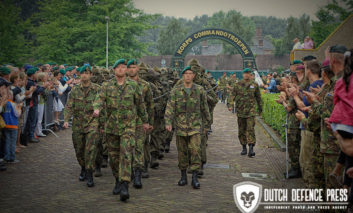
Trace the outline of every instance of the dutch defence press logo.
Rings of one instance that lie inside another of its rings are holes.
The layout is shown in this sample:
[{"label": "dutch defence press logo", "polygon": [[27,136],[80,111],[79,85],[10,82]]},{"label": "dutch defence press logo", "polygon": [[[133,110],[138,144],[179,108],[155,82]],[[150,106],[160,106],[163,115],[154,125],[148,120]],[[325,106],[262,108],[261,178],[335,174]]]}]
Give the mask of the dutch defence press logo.
[{"label": "dutch defence press logo", "polygon": [[347,210],[348,200],[348,189],[327,189],[313,188],[315,189],[303,188],[290,189],[282,188],[263,188],[262,185],[254,182],[247,181],[233,185],[233,194],[235,202],[239,210],[243,213],[253,213],[258,209],[259,205],[263,206],[264,210],[280,210],[283,212],[287,210],[326,210],[330,211],[343,210]]},{"label": "dutch defence press logo", "polygon": [[244,213],[250,213],[255,212],[259,205],[261,200],[262,192],[262,185],[252,182],[248,181],[246,182],[242,182],[233,186],[233,193],[235,202],[238,208]]}]

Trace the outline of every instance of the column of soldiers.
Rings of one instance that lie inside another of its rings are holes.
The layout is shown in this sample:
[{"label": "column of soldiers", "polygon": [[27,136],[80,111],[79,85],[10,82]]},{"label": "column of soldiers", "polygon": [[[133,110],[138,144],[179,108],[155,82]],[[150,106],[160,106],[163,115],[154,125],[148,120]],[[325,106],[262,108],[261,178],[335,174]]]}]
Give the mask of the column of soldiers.
[{"label": "column of soldiers", "polygon": [[[184,80],[180,80],[177,72],[170,69],[151,68],[142,63],[138,65],[136,60],[119,59],[113,64],[111,72],[107,69],[87,65],[77,69],[80,74],[81,82],[72,89],[64,114],[65,120],[64,127],[68,128],[70,119],[72,118],[72,135],[76,156],[81,169],[79,181],[87,181],[87,187],[94,187],[93,173],[96,178],[102,176],[101,168],[106,168],[108,161],[116,181],[113,191],[114,195],[120,195],[120,201],[126,201],[129,197],[128,185],[132,180],[134,188],[142,188],[141,178],[149,178],[148,167],[157,169],[159,165],[158,161],[164,157],[163,152],[168,153],[174,132],[180,132],[176,117],[167,124],[165,118],[167,105],[171,92],[179,85],[183,84]],[[208,112],[212,113],[218,100],[215,92],[217,88],[214,80],[210,78],[196,60],[191,60],[190,69],[195,74],[193,81],[198,87],[203,89],[206,98],[204,100],[208,111],[203,110],[200,125],[200,142],[196,150],[200,158],[199,167],[194,167],[195,159],[189,151],[181,157],[178,145],[179,161],[179,169],[181,160],[194,174],[192,187],[201,188],[196,176],[203,176],[203,168],[207,161],[206,150],[208,133],[212,123],[211,117]],[[171,128],[165,128],[171,124]],[[191,122],[191,126],[196,125]],[[186,178],[186,174],[182,177]]]}]

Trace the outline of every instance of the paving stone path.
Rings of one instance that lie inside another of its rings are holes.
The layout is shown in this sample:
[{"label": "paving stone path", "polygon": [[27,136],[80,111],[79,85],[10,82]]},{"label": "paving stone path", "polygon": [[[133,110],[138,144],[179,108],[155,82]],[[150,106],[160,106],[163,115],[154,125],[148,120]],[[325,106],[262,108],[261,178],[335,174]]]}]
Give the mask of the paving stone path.
[{"label": "paving stone path", "polygon": [[[72,143],[70,129],[58,132],[59,138],[50,135],[43,139],[37,144],[31,144],[17,155],[20,162],[16,164],[7,164],[8,170],[0,173],[0,212],[128,212],[240,212],[235,205],[233,197],[233,185],[243,181],[252,181],[262,184],[264,188],[302,188],[303,184],[302,179],[290,180],[285,180],[283,176],[285,169],[285,153],[280,151],[258,123],[256,127],[257,144],[255,148],[256,158],[250,158],[240,155],[241,148],[237,135],[237,128],[236,115],[228,112],[224,104],[219,103],[215,109],[214,116],[213,132],[209,137],[207,155],[208,153],[208,164],[201,182],[201,190],[193,190],[190,184],[192,175],[188,175],[189,185],[182,187],[176,185],[180,175],[177,165],[177,156],[175,140],[173,140],[170,153],[165,154],[165,158],[161,160],[159,169],[155,170],[150,169],[150,178],[143,180],[143,188],[139,190],[133,188],[131,183],[129,188],[130,198],[126,204],[119,201],[119,196],[112,195],[112,191],[115,181],[109,167],[102,170],[103,176],[95,179],[95,187],[89,189],[84,182],[78,182],[80,168],[76,160]],[[241,173],[261,173],[266,174],[267,178],[244,178]],[[256,212],[266,212],[261,206]]]}]

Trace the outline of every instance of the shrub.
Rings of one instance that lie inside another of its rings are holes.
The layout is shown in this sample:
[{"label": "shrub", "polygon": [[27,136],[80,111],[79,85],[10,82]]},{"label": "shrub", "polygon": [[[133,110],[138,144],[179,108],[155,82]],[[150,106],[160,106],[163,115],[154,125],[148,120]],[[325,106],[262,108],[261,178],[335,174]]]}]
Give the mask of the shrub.
[{"label": "shrub", "polygon": [[285,124],[286,120],[286,112],[283,106],[279,104],[275,101],[278,97],[279,94],[272,94],[264,93],[266,94],[262,94],[263,105],[263,109],[262,118],[264,119],[265,123],[272,127],[272,128],[280,134],[283,142],[285,142],[285,128],[282,126]]}]

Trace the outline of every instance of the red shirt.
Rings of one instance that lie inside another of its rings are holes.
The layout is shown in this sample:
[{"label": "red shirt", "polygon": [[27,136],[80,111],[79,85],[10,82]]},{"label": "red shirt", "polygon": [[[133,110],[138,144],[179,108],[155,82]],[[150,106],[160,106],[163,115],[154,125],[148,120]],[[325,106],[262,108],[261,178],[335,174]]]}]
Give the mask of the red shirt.
[{"label": "red shirt", "polygon": [[344,124],[345,125],[353,126],[353,74],[351,74],[348,92],[346,90],[346,86],[343,80],[343,78],[339,79],[336,83],[334,93],[334,108],[329,120],[330,123]]}]

